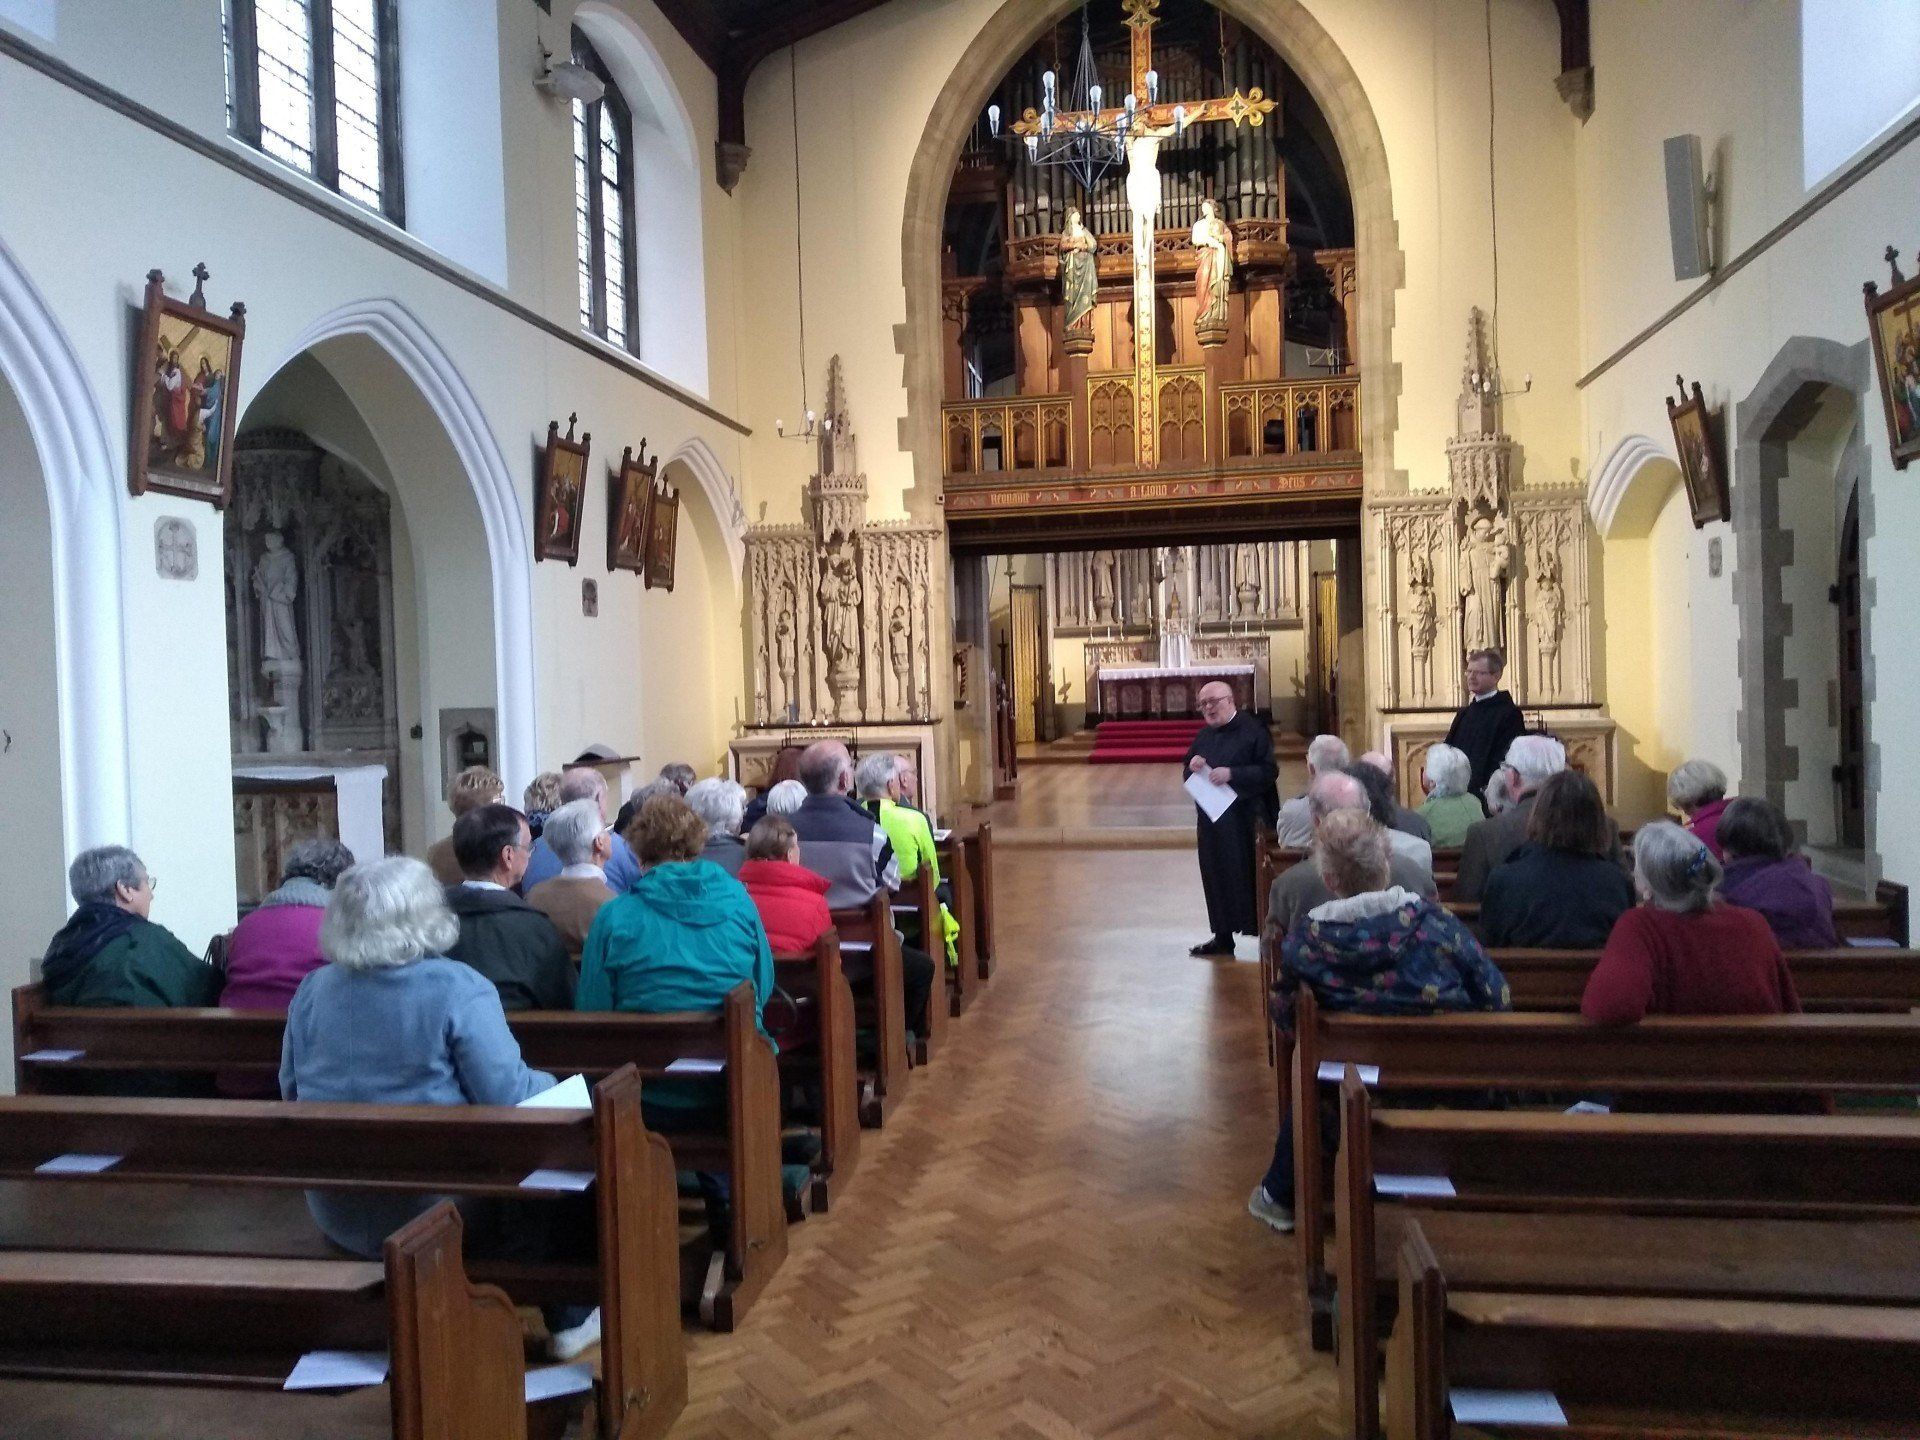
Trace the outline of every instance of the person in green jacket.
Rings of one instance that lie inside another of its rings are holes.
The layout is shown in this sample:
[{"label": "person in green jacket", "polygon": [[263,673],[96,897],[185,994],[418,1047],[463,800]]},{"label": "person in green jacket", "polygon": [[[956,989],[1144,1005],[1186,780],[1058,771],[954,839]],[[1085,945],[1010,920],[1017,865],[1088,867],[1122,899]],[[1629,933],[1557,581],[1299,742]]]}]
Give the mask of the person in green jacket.
[{"label": "person in green jacket", "polygon": [[903,884],[917,877],[923,864],[928,869],[940,903],[948,965],[957,965],[958,923],[950,911],[950,896],[944,889],[931,822],[925,813],[906,802],[903,778],[906,768],[903,758],[894,752],[877,752],[863,757],[856,771],[856,791],[863,807],[876,819],[888,836]]},{"label": "person in green jacket", "polygon": [[[645,873],[629,891],[600,908],[586,937],[576,995],[576,1009],[649,1013],[716,1010],[742,980],[753,984],[759,1014],[775,987],[772,952],[756,908],[744,887],[715,863],[698,858],[708,832],[705,823],[677,794],[650,797],[630,825],[629,836]],[[663,1081],[646,1085],[646,1108],[690,1108],[702,1105],[717,1087],[700,1081]]]},{"label": "person in green jacket", "polygon": [[112,1007],[201,1007],[217,1005],[222,977],[218,971],[194,954],[169,931],[149,919],[155,882],[138,856],[123,846],[101,846],[81,853],[69,868],[69,889],[78,908],[52,940],[43,960],[42,975],[47,1003],[57,1006]]},{"label": "person in green jacket", "polygon": [[1436,743],[1425,754],[1423,782],[1429,796],[1416,812],[1427,820],[1432,832],[1431,843],[1437,848],[1462,846],[1468,827],[1486,817],[1481,801],[1467,789],[1471,774],[1470,758],[1458,748]]}]

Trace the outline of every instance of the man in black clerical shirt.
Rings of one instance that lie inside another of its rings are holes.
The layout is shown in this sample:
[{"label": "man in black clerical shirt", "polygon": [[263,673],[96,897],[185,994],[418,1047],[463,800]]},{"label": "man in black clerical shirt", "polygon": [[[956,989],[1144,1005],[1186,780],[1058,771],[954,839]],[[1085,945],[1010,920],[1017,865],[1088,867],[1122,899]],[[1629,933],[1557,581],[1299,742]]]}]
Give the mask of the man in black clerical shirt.
[{"label": "man in black clerical shirt", "polygon": [[1504,760],[1510,743],[1526,731],[1523,713],[1510,694],[1498,686],[1504,670],[1504,657],[1499,649],[1479,649],[1468,654],[1465,676],[1470,698],[1453,719],[1445,743],[1466,753],[1471,766],[1470,792],[1482,798],[1487,785]]},{"label": "man in black clerical shirt", "polygon": [[1277,769],[1269,730],[1254,715],[1238,712],[1231,686],[1216,680],[1199,691],[1199,706],[1206,726],[1195,739],[1186,759],[1185,774],[1200,774],[1234,789],[1237,800],[1214,821],[1196,805],[1199,860],[1212,937],[1190,951],[1194,956],[1232,956],[1235,933],[1256,934],[1255,847],[1258,825],[1272,826],[1278,813]]}]

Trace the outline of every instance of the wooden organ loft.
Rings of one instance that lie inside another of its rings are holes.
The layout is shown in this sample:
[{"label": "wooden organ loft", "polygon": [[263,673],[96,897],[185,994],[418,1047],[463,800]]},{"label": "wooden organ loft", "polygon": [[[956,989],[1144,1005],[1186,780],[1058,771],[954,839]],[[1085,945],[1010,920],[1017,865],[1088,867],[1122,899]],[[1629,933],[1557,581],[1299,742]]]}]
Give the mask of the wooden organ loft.
[{"label": "wooden organ loft", "polygon": [[[1158,79],[1162,101],[1261,94],[1281,100],[1264,122],[1196,125],[1161,142],[1151,281],[1155,310],[1152,364],[1136,363],[1136,295],[1145,283],[1135,272],[1126,165],[1118,166],[1086,193],[1060,168],[1031,162],[1024,146],[977,139],[957,165],[948,204],[943,283],[943,464],[946,512],[955,550],[986,550],[1033,542],[1065,546],[1143,533],[1143,515],[1159,508],[1150,531],[1170,538],[1248,530],[1317,532],[1357,519],[1361,469],[1350,201],[1317,113],[1275,55],[1208,7],[1189,3],[1156,18]],[[1230,232],[1233,264],[1224,330],[1197,327],[1195,223],[1211,196]],[[1098,285],[1088,342],[1066,343],[1062,237],[1070,204],[1093,234]],[[1004,113],[1018,116],[1034,104],[1044,39],[1031,63],[1016,67],[996,97]],[[1097,56],[1107,95],[1125,95],[1128,81],[1125,35]],[[1142,464],[1139,428],[1154,426],[1151,462]],[[1288,153],[1301,150],[1304,179],[1289,174]],[[1149,407],[1139,403],[1141,379],[1152,389]],[[1300,144],[1290,141],[1288,121],[1298,121]]]}]

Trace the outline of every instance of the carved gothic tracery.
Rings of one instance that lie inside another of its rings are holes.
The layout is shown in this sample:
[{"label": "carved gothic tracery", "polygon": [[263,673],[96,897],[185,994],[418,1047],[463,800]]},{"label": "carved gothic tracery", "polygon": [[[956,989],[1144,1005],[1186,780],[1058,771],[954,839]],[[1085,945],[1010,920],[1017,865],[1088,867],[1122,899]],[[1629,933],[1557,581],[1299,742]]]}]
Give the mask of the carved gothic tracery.
[{"label": "carved gothic tracery", "polygon": [[750,527],[745,540],[749,606],[749,651],[752,667],[752,724],[761,725],[926,721],[932,717],[933,666],[936,650],[931,633],[930,591],[940,530],[907,522],[868,522],[866,476],[859,471],[838,356],[830,364],[828,393],[819,443],[818,471],[808,483],[802,524]]}]

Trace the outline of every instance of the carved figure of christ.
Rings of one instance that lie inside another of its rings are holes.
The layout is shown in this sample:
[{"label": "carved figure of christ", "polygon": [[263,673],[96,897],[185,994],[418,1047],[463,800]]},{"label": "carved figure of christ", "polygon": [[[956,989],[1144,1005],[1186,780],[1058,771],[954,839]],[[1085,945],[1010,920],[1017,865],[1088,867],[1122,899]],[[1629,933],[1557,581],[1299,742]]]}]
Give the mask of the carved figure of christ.
[{"label": "carved figure of christ", "polygon": [[[1131,30],[1131,95],[1135,102],[1129,123],[1127,196],[1132,228],[1133,328],[1136,465],[1145,470],[1157,465],[1157,377],[1154,255],[1155,223],[1161,199],[1157,157],[1161,143],[1183,126],[1212,123],[1263,125],[1278,103],[1256,86],[1245,94],[1236,89],[1230,97],[1180,102],[1177,122],[1173,102],[1150,103],[1148,76],[1153,69],[1152,36],[1161,0],[1124,0],[1125,21]],[[1085,119],[1095,131],[1110,137],[1118,133],[1118,122],[1129,113],[1123,105],[1094,112],[1055,112],[1054,127],[1072,129]],[[1041,116],[1030,107],[1011,128],[1018,136],[1041,135]]]}]

